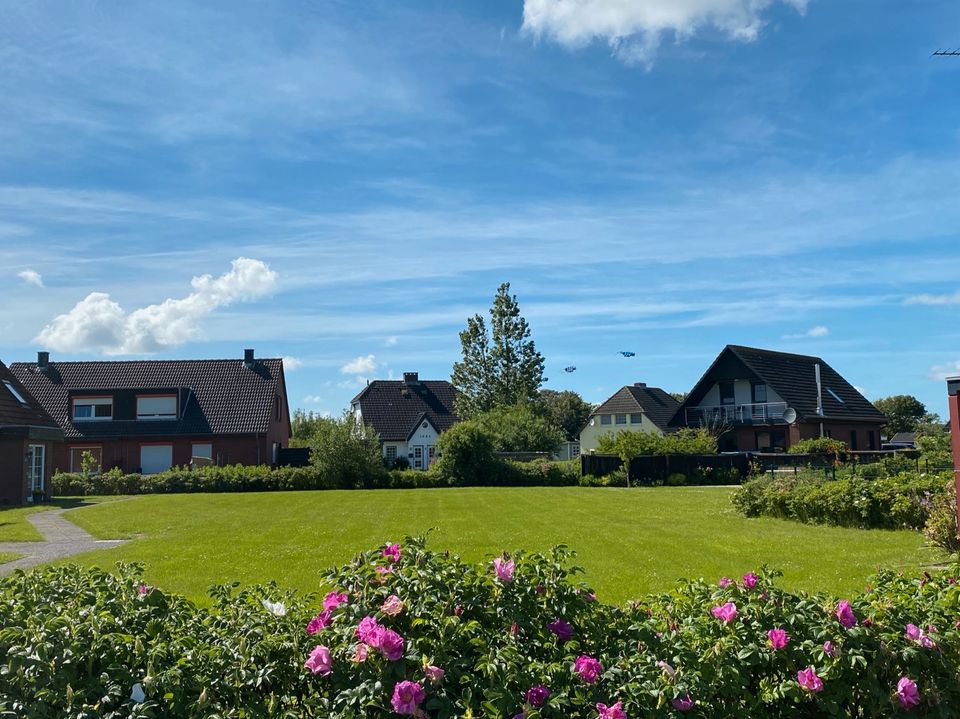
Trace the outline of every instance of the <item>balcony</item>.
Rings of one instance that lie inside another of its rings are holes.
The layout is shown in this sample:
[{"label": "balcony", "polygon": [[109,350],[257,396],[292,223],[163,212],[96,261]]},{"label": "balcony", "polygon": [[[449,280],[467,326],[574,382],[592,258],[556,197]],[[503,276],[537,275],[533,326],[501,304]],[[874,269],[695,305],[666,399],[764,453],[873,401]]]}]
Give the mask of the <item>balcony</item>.
[{"label": "balcony", "polygon": [[787,424],[783,417],[788,405],[784,402],[692,407],[685,408],[685,419],[687,426],[696,427],[708,427]]}]

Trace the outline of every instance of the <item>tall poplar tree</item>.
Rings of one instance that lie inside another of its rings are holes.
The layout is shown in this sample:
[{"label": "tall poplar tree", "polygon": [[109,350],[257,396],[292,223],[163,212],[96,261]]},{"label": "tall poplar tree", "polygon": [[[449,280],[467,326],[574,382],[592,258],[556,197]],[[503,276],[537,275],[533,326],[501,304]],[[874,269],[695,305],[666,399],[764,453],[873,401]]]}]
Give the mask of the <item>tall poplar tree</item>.
[{"label": "tall poplar tree", "polygon": [[510,283],[502,283],[498,289],[490,312],[490,332],[481,314],[467,319],[467,327],[459,334],[462,346],[462,360],[454,364],[451,381],[458,391],[457,412],[461,418],[466,419],[498,407],[506,407],[535,400],[543,382],[544,358],[536,349],[527,320],[521,316],[516,296],[509,293]]}]

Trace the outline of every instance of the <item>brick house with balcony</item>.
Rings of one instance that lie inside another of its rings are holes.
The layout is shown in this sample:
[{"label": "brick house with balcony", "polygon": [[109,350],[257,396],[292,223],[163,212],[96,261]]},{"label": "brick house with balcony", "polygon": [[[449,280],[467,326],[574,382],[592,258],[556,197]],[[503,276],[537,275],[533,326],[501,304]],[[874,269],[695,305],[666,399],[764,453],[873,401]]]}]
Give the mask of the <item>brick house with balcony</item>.
[{"label": "brick house with balcony", "polygon": [[374,380],[352,399],[351,408],[355,416],[376,431],[380,439],[384,459],[391,464],[401,458],[406,458],[413,469],[427,470],[436,458],[436,447],[439,435],[459,421],[454,408],[456,390],[450,382],[443,380],[420,380],[417,372],[404,372],[404,380]]},{"label": "brick house with balcony", "polygon": [[86,453],[103,471],[116,467],[125,472],[150,474],[193,463],[225,464],[276,464],[278,450],[287,446],[291,433],[282,359],[256,359],[253,350],[245,350],[244,359],[51,362],[47,352],[40,352],[36,363],[12,363],[11,372],[61,428],[65,441],[53,448],[52,467],[60,471],[79,471]]},{"label": "brick house with balcony", "polygon": [[887,419],[859,391],[821,358],[734,345],[727,345],[678,408],[670,423],[672,427],[707,427],[720,433],[720,451],[785,451],[798,441],[823,436],[842,440],[853,450],[880,450],[880,432]]},{"label": "brick house with balcony", "polygon": [[602,436],[628,431],[652,433],[662,435],[671,430],[669,423],[680,403],[673,397],[660,388],[649,387],[644,383],[638,382],[633,385],[623,387],[592,411],[579,436],[579,453],[586,454],[596,450]]},{"label": "brick house with balcony", "polygon": [[52,475],[52,458],[55,448],[63,442],[63,432],[53,419],[1,361],[0,364],[0,505],[19,505],[31,503],[50,496],[50,483]]}]

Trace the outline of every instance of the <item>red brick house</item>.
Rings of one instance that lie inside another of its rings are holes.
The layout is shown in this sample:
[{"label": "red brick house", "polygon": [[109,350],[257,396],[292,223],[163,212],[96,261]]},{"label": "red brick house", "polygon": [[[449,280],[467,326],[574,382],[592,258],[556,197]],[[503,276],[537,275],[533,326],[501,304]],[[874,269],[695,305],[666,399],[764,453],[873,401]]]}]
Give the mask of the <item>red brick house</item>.
[{"label": "red brick house", "polygon": [[50,362],[48,352],[39,352],[37,363],[14,363],[10,370],[62,429],[66,441],[53,449],[53,469],[78,472],[84,454],[89,453],[103,470],[118,467],[125,472],[153,473],[190,464],[195,457],[216,464],[275,464],[279,449],[287,446],[291,433],[282,359],[256,359],[253,350],[246,350],[244,359]]},{"label": "red brick house", "polygon": [[952,446],[954,462],[955,484],[957,503],[957,516],[958,526],[960,526],[960,376],[947,378],[949,413],[949,421],[952,440]]},{"label": "red brick house", "polygon": [[842,440],[853,450],[880,450],[880,430],[888,420],[851,384],[819,357],[780,352],[728,344],[680,405],[670,423],[672,427],[707,427],[722,432],[719,441],[720,451],[784,451],[801,440],[823,436]]},{"label": "red brick house", "polygon": [[35,502],[50,496],[50,481],[52,474],[52,459],[56,447],[62,443],[63,433],[57,424],[3,363],[0,361],[0,505],[18,505]]}]

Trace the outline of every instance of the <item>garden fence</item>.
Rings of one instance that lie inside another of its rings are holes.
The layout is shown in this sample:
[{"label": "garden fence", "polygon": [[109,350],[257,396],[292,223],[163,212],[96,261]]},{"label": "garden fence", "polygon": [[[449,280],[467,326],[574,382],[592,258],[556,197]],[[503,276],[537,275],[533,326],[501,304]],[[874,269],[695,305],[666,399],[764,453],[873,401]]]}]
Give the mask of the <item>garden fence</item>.
[{"label": "garden fence", "polygon": [[[630,483],[645,484],[664,482],[672,475],[682,474],[689,483],[707,484],[718,483],[725,484],[741,481],[748,476],[750,468],[749,454],[722,454],[700,455],[683,454],[681,455],[646,455],[633,458],[630,463],[628,477]],[[604,476],[622,467],[622,461],[618,456],[608,455],[588,454],[581,456],[581,471],[583,475]]]}]

